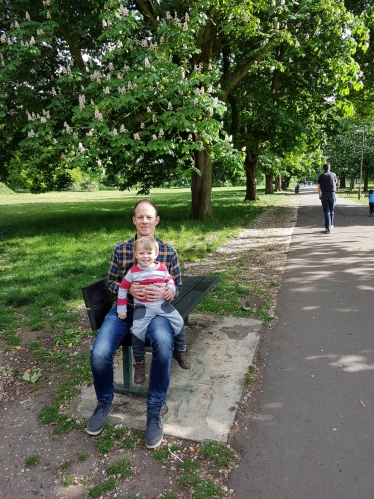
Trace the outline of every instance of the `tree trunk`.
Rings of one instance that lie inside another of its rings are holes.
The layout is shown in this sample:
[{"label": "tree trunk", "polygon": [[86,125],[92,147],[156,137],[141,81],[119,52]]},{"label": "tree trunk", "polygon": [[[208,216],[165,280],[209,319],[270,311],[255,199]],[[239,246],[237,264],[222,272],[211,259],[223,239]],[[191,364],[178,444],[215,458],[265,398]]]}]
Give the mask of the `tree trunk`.
[{"label": "tree trunk", "polygon": [[199,151],[195,153],[195,167],[201,172],[201,176],[194,171],[193,170],[191,178],[191,191],[192,195],[190,219],[204,221],[211,217],[212,213],[211,199],[212,181],[212,168],[211,159],[208,151],[204,149],[203,151]]},{"label": "tree trunk", "polygon": [[265,194],[273,194],[273,173],[267,173],[265,176]]},{"label": "tree trunk", "polygon": [[340,181],[339,186],[341,189],[345,189],[346,187],[346,177],[345,173],[342,173],[340,177]]},{"label": "tree trunk", "polygon": [[356,183],[356,179],[355,178],[351,178],[350,181],[350,188],[351,190],[355,188]]},{"label": "tree trunk", "polygon": [[288,189],[290,182],[290,177],[286,176],[283,176],[282,179],[281,184],[282,190],[286,191]]},{"label": "tree trunk", "polygon": [[246,193],[244,201],[257,201],[257,185],[256,176],[258,160],[258,156],[249,152],[245,155],[244,167],[246,174]]},{"label": "tree trunk", "polygon": [[363,190],[364,192],[368,192],[369,184],[369,179],[368,174],[366,171],[364,174],[364,183]]},{"label": "tree trunk", "polygon": [[282,190],[281,185],[281,176],[279,175],[278,174],[275,178],[275,190],[276,192],[280,192]]}]

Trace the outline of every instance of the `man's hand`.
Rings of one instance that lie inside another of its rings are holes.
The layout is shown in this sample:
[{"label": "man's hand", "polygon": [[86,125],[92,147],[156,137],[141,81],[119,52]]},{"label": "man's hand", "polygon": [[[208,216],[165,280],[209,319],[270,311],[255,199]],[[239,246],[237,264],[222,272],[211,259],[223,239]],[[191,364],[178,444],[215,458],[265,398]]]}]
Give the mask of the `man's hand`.
[{"label": "man's hand", "polygon": [[147,300],[153,302],[153,301],[157,301],[165,299],[170,299],[165,297],[170,295],[170,294],[166,292],[171,291],[167,289],[163,283],[155,283],[150,286],[146,286],[144,290]]},{"label": "man's hand", "polygon": [[162,300],[170,300],[173,298],[174,294],[172,290],[165,287],[164,283],[156,283],[151,286],[144,286],[136,282],[131,285],[129,289],[129,293],[135,298],[141,300],[146,299],[151,302]]}]

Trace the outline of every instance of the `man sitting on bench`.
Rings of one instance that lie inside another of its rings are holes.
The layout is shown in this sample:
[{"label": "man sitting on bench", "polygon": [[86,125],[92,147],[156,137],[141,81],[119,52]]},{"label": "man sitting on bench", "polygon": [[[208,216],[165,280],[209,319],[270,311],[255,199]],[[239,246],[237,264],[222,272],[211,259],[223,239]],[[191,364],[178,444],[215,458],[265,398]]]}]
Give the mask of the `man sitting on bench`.
[{"label": "man sitting on bench", "polygon": [[[173,291],[163,285],[146,287],[134,281],[129,290],[129,305],[126,319],[122,320],[118,318],[116,304],[111,308],[99,330],[91,352],[91,366],[95,390],[98,403],[90,419],[86,430],[89,435],[98,435],[102,430],[107,418],[112,411],[112,403],[114,396],[114,382],[113,363],[114,355],[124,339],[129,340],[133,317],[133,296],[138,300],[148,299],[146,301],[172,300],[174,295]],[[170,380],[170,372],[174,346],[173,332],[169,321],[164,317],[156,316],[150,323],[146,333],[146,340],[153,349],[150,371],[147,405],[147,422],[145,436],[146,447],[152,449],[160,445],[163,437],[162,415]],[[136,239],[143,236],[155,237],[155,229],[160,219],[157,213],[157,208],[151,201],[143,199],[134,206],[133,222],[136,228],[136,233],[135,237],[117,244],[114,248],[108,270],[108,289],[117,294],[121,282],[129,270],[135,263],[133,251],[133,244]],[[156,237],[159,247],[159,253],[157,260],[165,265],[173,279],[178,293],[181,286],[181,278],[179,260],[177,251],[172,247]]]}]

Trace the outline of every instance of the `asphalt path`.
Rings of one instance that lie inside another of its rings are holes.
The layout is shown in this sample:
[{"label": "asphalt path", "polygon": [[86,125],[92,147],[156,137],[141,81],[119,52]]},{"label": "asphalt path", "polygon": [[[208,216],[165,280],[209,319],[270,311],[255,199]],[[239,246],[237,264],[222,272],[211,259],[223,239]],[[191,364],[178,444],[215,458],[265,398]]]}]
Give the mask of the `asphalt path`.
[{"label": "asphalt path", "polygon": [[345,197],[338,197],[335,213],[335,227],[331,234],[323,234],[324,218],[316,187],[301,189],[297,221],[290,246],[286,267],[276,309],[277,324],[263,334],[269,334],[262,386],[256,400],[256,406],[249,416],[247,426],[241,429],[237,439],[243,446],[243,458],[239,467],[231,474],[229,486],[236,491],[235,499],[359,499],[374,498],[374,246],[374,217],[369,217],[369,209]]}]

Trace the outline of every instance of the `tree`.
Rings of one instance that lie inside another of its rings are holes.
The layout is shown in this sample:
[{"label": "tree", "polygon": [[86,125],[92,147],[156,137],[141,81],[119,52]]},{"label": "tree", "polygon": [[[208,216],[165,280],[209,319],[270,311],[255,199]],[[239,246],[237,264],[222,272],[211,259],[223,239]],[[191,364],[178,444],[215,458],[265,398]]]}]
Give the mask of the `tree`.
[{"label": "tree", "polygon": [[[201,0],[160,2],[107,0],[45,0],[36,4],[30,0],[14,0],[1,4],[2,24],[1,42],[2,66],[0,81],[2,88],[1,112],[4,120],[10,117],[16,131],[27,135],[20,143],[27,155],[38,159],[34,183],[36,191],[58,186],[68,181],[69,171],[78,168],[94,177],[106,175],[123,189],[140,182],[142,194],[165,180],[191,174],[191,218],[204,220],[212,214],[210,197],[215,163],[236,169],[243,164],[244,155],[255,164],[259,146],[266,141],[271,141],[273,152],[290,150],[294,144],[294,138],[313,133],[313,120],[308,117],[317,114],[322,105],[321,94],[336,97],[358,83],[358,69],[352,57],[357,40],[363,40],[366,35],[359,18],[347,13],[338,0],[288,2],[281,0],[251,2],[235,0],[224,2]],[[317,91],[320,103],[310,112]]]}]

